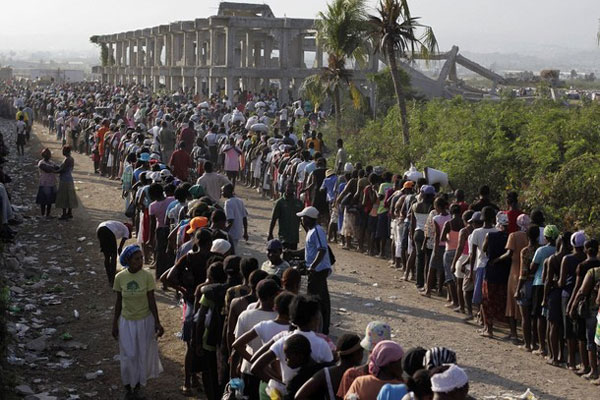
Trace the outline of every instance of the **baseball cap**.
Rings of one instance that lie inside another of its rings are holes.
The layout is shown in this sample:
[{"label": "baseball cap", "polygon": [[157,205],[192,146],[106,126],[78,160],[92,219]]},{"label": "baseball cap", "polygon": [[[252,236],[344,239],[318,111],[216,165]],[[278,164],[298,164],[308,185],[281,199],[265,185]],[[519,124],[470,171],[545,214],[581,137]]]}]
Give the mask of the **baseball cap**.
[{"label": "baseball cap", "polygon": [[191,234],[195,232],[196,230],[204,227],[208,225],[208,219],[205,217],[194,217],[189,223],[189,227],[186,232],[187,234]]},{"label": "baseball cap", "polygon": [[413,188],[415,183],[414,182],[409,180],[410,181],[406,181],[403,185],[403,189],[411,189]]},{"label": "baseball cap", "polygon": [[231,247],[231,245],[228,240],[222,239],[215,239],[212,244],[211,250],[210,251],[214,253],[217,253],[222,255],[226,253]]},{"label": "baseball cap", "polygon": [[574,247],[584,247],[584,244],[586,240],[586,236],[584,231],[582,230],[575,232],[571,237],[571,245]]},{"label": "baseball cap", "polygon": [[434,187],[429,185],[423,185],[421,188],[421,193],[428,195],[435,195],[436,193],[436,191]]},{"label": "baseball cap", "polygon": [[145,152],[143,153],[141,153],[139,157],[139,160],[144,162],[148,162],[150,158],[150,154]]},{"label": "baseball cap", "polygon": [[299,217],[301,217],[305,216],[310,218],[317,219],[319,216],[319,211],[314,207],[310,206],[305,208],[299,213],[295,214]]},{"label": "baseball cap", "polygon": [[543,233],[544,237],[550,238],[551,239],[555,239],[558,237],[559,233],[559,232],[558,228],[554,225],[547,225],[544,229]]},{"label": "baseball cap", "polygon": [[481,221],[481,212],[477,211],[475,212],[474,212],[472,216],[469,220],[468,222],[470,223],[479,222]]},{"label": "baseball cap", "polygon": [[278,250],[283,248],[283,246],[279,239],[271,239],[267,244],[267,251],[274,250]]}]

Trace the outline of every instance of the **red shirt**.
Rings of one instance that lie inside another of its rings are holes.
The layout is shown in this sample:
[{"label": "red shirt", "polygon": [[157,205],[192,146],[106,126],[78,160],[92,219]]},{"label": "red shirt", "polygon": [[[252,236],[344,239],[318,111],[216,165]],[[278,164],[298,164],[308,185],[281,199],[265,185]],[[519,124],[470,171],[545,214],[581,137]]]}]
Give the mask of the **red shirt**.
[{"label": "red shirt", "polygon": [[196,137],[196,133],[194,129],[187,128],[182,131],[180,135],[179,142],[181,142],[185,143],[185,152],[189,155],[191,152],[194,146]]},{"label": "red shirt", "polygon": [[508,231],[507,231],[509,234],[517,231],[518,230],[517,219],[519,215],[523,214],[523,212],[519,210],[508,210],[510,211],[506,211],[506,213],[508,217],[509,222],[508,227]]},{"label": "red shirt", "polygon": [[173,152],[169,164],[172,168],[173,175],[179,179],[183,181],[187,181],[188,176],[189,172],[189,168],[193,168],[193,161],[189,154],[184,150],[180,149]]}]

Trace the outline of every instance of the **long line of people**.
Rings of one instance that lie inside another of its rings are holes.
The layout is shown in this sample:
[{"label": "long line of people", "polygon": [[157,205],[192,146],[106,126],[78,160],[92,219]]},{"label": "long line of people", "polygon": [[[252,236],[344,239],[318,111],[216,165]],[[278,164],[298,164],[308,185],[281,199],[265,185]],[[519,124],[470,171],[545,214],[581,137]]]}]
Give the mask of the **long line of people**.
[{"label": "long line of people", "polygon": [[[424,179],[386,171],[381,167],[349,163],[342,139],[337,140],[335,150],[327,148],[318,129],[323,113],[305,114],[300,102],[277,111],[277,100],[270,94],[241,93],[234,100],[214,96],[204,103],[156,96],[139,86],[119,87],[90,84],[17,92],[34,111],[65,144],[91,155],[97,173],[121,180],[128,224],[109,220],[97,229],[109,281],[119,296],[113,331],[120,341],[123,378],[129,398],[139,397],[139,385],[161,370],[158,358],[147,359],[148,368],[136,369],[134,362],[142,358],[122,336],[123,329],[162,333],[153,301],[154,281],[136,274],[138,262],[155,267],[155,280],[181,294],[183,306],[182,338],[187,346],[183,392],[189,395],[199,384],[198,372],[202,374],[202,386],[210,400],[241,390],[248,398],[401,398],[409,390],[414,398],[465,398],[469,381],[450,350],[433,348],[421,358],[390,341],[389,326],[376,323],[358,345],[356,335],[343,335],[335,346],[328,338],[329,312],[327,277],[335,260],[329,243],[340,241],[344,248],[387,259],[428,298],[435,292],[448,297],[448,306],[483,324],[480,335],[492,338],[497,322],[509,322],[510,339],[520,344],[517,320],[521,322],[524,349],[548,357],[551,364],[560,365],[566,358],[570,367],[591,380],[598,379],[596,342],[600,342],[596,321],[600,267],[596,258],[598,243],[581,232],[560,234],[555,226],[545,224],[542,212],[521,213],[516,193],[509,193],[505,212],[491,202],[489,188],[482,187],[475,202],[466,204],[463,192],[445,193]],[[237,257],[241,239],[247,239],[247,215],[243,202],[235,196],[235,184],[249,185],[275,202],[268,235],[267,260],[259,270],[257,259]],[[319,295],[319,300],[299,294],[300,271],[288,265],[301,254],[309,270],[307,294]],[[136,235],[138,244],[120,251],[116,242]],[[300,224],[307,230],[306,250],[298,252]],[[362,348],[370,352],[368,365],[355,367],[362,357]],[[135,265],[115,275],[117,255],[124,266]]]}]

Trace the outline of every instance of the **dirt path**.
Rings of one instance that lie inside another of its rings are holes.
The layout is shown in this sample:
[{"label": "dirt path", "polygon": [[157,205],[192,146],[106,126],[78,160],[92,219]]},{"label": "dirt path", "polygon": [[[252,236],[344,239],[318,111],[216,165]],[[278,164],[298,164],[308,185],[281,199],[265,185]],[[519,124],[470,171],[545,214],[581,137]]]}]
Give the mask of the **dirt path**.
[{"label": "dirt path", "polygon": [[[51,147],[55,161],[61,161],[58,143],[40,126],[36,126],[36,134],[25,160],[12,160],[8,172],[18,164],[22,166],[26,182],[12,184],[13,190],[23,194],[14,203],[24,206],[26,219],[19,232],[20,245],[12,246],[12,252],[20,255],[26,273],[10,275],[13,284],[24,291],[12,294],[20,310],[15,312],[12,320],[30,326],[17,344],[16,354],[25,362],[15,361],[19,382],[30,386],[34,393],[46,392],[61,399],[76,395],[80,398],[113,399],[121,395],[119,364],[113,358],[118,352],[118,345],[110,335],[113,307],[115,298],[107,283],[95,235],[96,224],[108,219],[124,220],[123,201],[120,196],[119,184],[94,174],[91,161],[88,157],[75,153],[75,179],[81,207],[74,211],[74,219],[67,222],[37,219],[38,211],[33,202],[37,188],[37,175],[35,164],[40,147]],[[459,315],[445,308],[440,298],[426,299],[418,295],[413,284],[400,281],[400,276],[383,261],[333,247],[338,260],[335,273],[329,280],[332,294],[332,319],[334,336],[347,332],[362,333],[367,323],[374,319],[384,320],[392,326],[395,339],[405,347],[443,345],[457,351],[459,364],[467,369],[471,383],[471,393],[477,398],[498,398],[506,392],[523,393],[528,387],[541,399],[591,399],[600,397],[600,390],[565,370],[547,366],[541,358],[525,353],[507,342],[480,338],[475,334],[475,326],[465,324]],[[182,380],[184,345],[175,335],[180,327],[180,312],[173,300],[173,293],[158,290],[157,295],[161,320],[166,332],[159,342],[161,358],[165,371],[158,379],[149,382],[146,392],[151,399],[183,399],[178,390]],[[241,246],[240,254],[257,256],[261,262],[266,258],[264,248],[272,204],[254,192],[240,186],[236,191],[246,204],[249,214],[250,242]],[[35,354],[23,346],[41,335],[44,328],[56,328],[56,332],[48,336],[43,350]],[[101,375],[89,380],[84,375],[102,370]],[[59,336],[66,332],[73,340],[62,340]],[[80,317],[75,319],[73,310],[78,310]]]}]

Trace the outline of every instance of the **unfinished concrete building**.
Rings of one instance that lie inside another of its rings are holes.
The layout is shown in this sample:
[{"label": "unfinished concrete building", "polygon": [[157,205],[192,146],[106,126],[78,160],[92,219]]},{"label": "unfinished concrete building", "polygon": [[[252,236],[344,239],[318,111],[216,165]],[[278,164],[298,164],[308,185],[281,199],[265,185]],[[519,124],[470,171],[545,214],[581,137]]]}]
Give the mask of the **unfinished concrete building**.
[{"label": "unfinished concrete building", "polygon": [[[96,37],[97,43],[109,50],[104,66],[94,67],[93,72],[100,74],[103,83],[141,83],[157,90],[163,85],[167,91],[185,90],[206,95],[221,90],[231,98],[235,89],[255,91],[265,89],[277,90],[282,103],[298,96],[298,91],[304,78],[315,73],[324,65],[325,56],[316,39],[313,19],[276,18],[268,5],[222,2],[216,16],[188,21],[176,22],[151,28]],[[368,92],[366,73],[376,71],[378,67],[378,57],[374,56],[365,70],[356,71],[355,80]]]}]

